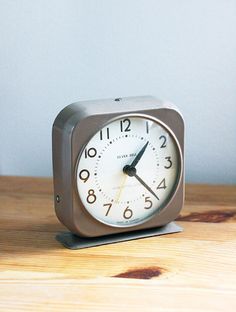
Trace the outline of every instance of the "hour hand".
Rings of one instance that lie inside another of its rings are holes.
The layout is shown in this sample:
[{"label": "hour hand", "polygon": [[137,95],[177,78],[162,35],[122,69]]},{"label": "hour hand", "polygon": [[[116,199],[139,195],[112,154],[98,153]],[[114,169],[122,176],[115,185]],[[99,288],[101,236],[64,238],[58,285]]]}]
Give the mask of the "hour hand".
[{"label": "hour hand", "polygon": [[149,142],[149,140],[142,148],[138,153],[131,164],[130,167],[135,167],[143,155],[146,149]]}]

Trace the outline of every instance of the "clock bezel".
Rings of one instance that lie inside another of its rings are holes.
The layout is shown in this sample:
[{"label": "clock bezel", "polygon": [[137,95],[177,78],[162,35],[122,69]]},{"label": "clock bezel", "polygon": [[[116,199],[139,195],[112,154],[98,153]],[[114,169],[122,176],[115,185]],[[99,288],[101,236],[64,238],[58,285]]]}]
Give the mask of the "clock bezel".
[{"label": "clock bezel", "polygon": [[[111,119],[99,127],[88,139],[79,152],[75,166],[74,173],[74,181],[73,183],[74,187],[77,191],[78,200],[80,201],[81,208],[91,217],[97,221],[103,224],[113,228],[123,228],[127,229],[132,228],[145,223],[152,219],[156,215],[160,216],[168,206],[167,204],[172,200],[176,192],[181,181],[181,177],[183,173],[183,157],[181,148],[179,143],[174,133],[165,123],[158,119],[152,116],[142,113],[127,113],[115,117]],[[105,127],[114,122],[118,120],[124,119],[125,118],[141,118],[153,121],[165,129],[172,138],[174,142],[176,148],[178,161],[178,170],[176,180],[171,191],[170,195],[164,201],[161,206],[156,209],[153,213],[146,218],[136,223],[130,224],[126,224],[122,225],[114,224],[109,223],[97,218],[89,212],[83,203],[80,196],[78,186],[78,168],[80,160],[83,154],[86,147],[94,136]]]}]

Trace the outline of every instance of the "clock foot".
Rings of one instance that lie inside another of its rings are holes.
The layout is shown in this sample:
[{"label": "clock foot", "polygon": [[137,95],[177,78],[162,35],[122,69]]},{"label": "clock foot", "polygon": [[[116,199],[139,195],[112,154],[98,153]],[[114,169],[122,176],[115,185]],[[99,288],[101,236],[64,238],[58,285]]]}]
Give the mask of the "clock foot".
[{"label": "clock foot", "polygon": [[183,231],[183,229],[174,222],[171,222],[166,225],[161,227],[149,229],[135,231],[103,236],[97,237],[91,237],[89,238],[77,236],[70,232],[61,232],[56,235],[56,240],[60,242],[64,247],[75,250],[80,249],[91,247],[120,242],[149,237],[175,233]]}]

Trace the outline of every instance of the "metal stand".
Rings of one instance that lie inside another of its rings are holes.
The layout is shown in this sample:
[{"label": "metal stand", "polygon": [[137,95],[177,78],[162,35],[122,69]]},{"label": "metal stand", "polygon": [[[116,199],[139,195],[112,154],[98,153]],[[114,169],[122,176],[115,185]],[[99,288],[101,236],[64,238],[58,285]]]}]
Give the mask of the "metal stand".
[{"label": "metal stand", "polygon": [[75,250],[80,249],[97,246],[114,243],[122,242],[137,239],[168,234],[175,233],[183,231],[181,227],[177,225],[173,222],[171,222],[166,225],[161,227],[149,229],[123,233],[97,237],[88,238],[84,237],[80,237],[69,232],[63,232],[56,234],[56,238],[64,247]]}]

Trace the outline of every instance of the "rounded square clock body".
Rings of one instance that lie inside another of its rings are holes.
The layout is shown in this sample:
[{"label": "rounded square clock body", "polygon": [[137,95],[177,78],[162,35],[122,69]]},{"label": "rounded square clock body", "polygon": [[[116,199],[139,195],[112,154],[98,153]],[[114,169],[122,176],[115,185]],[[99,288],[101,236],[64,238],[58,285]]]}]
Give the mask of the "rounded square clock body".
[{"label": "rounded square clock body", "polygon": [[66,107],[58,114],[53,125],[53,165],[55,210],[58,218],[71,232],[77,235],[87,237],[94,237],[154,228],[165,225],[177,217],[183,205],[184,191],[184,124],[182,116],[175,106],[150,96],[140,96],[124,98],[77,102]]}]

